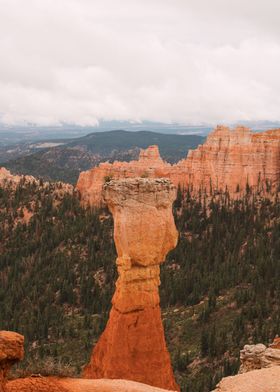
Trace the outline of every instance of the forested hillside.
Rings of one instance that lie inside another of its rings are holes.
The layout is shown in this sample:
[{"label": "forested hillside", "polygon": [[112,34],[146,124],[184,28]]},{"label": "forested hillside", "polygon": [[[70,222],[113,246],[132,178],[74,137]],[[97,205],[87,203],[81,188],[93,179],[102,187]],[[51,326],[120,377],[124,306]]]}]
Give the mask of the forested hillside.
[{"label": "forested hillside", "polygon": [[[268,343],[280,330],[280,206],[277,198],[265,199],[252,195],[249,189],[244,199],[237,201],[231,200],[228,194],[194,200],[187,191],[183,198],[180,188],[173,210],[180,236],[178,247],[169,254],[167,262],[162,266],[161,305],[167,341],[177,379],[183,391],[196,392],[210,391],[222,376],[237,372],[239,351],[245,343],[254,342]],[[0,189],[0,329],[16,330],[26,336],[26,358],[21,367],[26,368],[28,373],[36,373],[44,367],[46,372],[76,375],[88,360],[92,346],[104,328],[107,318],[116,277],[115,252],[112,234],[112,219],[107,210],[91,211],[80,207],[77,194],[66,194],[62,197],[53,197],[58,185],[41,186],[22,182],[16,189],[8,188]]]}]

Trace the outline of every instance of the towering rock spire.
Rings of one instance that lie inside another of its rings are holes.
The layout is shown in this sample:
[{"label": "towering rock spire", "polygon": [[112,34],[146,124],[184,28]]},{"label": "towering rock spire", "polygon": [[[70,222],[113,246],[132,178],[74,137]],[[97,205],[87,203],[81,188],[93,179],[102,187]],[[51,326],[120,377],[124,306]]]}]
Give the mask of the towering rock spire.
[{"label": "towering rock spire", "polygon": [[132,380],[167,389],[173,390],[178,388],[175,382],[168,352],[166,346],[160,311],[158,287],[160,283],[160,265],[165,259],[167,253],[176,246],[178,236],[172,213],[172,204],[175,198],[175,187],[166,179],[131,178],[111,181],[104,185],[104,198],[114,218],[114,237],[118,255],[117,262],[119,277],[116,284],[116,289],[112,302],[112,308],[107,326],[99,341],[93,350],[90,362],[84,370],[84,378],[112,378]]}]

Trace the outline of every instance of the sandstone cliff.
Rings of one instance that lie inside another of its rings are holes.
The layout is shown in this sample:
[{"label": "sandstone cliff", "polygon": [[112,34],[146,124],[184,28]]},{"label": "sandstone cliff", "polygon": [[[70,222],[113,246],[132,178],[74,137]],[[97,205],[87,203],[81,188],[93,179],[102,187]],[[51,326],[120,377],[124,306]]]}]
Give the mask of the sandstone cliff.
[{"label": "sandstone cliff", "polygon": [[280,184],[280,129],[268,131],[260,133],[253,133],[250,129],[243,127],[238,127],[232,130],[226,127],[218,126],[208,137],[205,143],[194,150],[189,152],[187,159],[180,164],[187,165],[188,175],[186,182],[195,189],[218,190],[224,190],[227,188],[232,194],[239,188],[240,191],[245,191],[247,183],[252,187],[266,188],[266,186],[270,186],[274,188]]},{"label": "sandstone cliff", "polygon": [[194,150],[190,150],[186,159],[180,161],[176,164],[172,165],[163,161],[160,156],[157,146],[151,146],[141,152],[138,161],[124,162],[104,163],[88,171],[81,173],[77,184],[78,191],[80,191],[82,203],[94,206],[99,205],[102,200],[102,187],[105,181],[111,178],[116,179],[131,177],[168,178],[176,185],[180,184],[185,188],[189,187],[193,192],[204,191],[210,192],[227,190],[232,194],[245,192],[247,184],[252,187],[261,191],[274,190],[280,185],[280,129],[273,130],[260,133],[254,133],[246,127],[238,127],[232,130],[226,127],[218,126],[208,137],[205,143]]},{"label": "sandstone cliff", "polygon": [[118,255],[117,262],[119,277],[116,284],[116,290],[112,301],[113,305],[107,326],[99,341],[93,350],[90,362],[83,373],[86,378],[116,378],[127,379],[146,383],[154,386],[172,390],[178,388],[175,382],[169,356],[166,346],[160,311],[158,287],[160,283],[159,275],[160,271],[159,266],[164,260],[168,251],[175,247],[177,242],[177,234],[172,213],[172,204],[175,198],[175,188],[167,179],[154,179],[137,178],[107,182],[104,187],[104,198],[114,217],[114,237]]}]

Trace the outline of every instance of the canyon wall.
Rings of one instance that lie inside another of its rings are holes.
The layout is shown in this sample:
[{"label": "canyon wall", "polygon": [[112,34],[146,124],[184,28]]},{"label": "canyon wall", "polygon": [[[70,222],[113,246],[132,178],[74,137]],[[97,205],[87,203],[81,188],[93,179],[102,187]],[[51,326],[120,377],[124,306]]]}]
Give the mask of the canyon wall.
[{"label": "canyon wall", "polygon": [[90,362],[84,370],[84,378],[114,378],[132,380],[171,390],[178,389],[174,379],[169,354],[166,347],[159,302],[160,264],[164,261],[167,253],[176,246],[178,236],[172,213],[172,205],[176,195],[176,190],[169,180],[161,179],[132,178],[107,182],[104,186],[104,199],[113,215],[114,221],[114,236],[118,257],[116,261],[119,275],[116,285],[116,290],[112,300],[112,307],[108,323],[104,332],[93,350]]},{"label": "canyon wall", "polygon": [[81,195],[81,200],[84,205],[99,206],[102,202],[102,188],[105,181],[112,179],[135,177],[162,178],[169,178],[176,186],[180,185],[184,188],[188,188],[194,192],[205,191],[209,194],[211,192],[228,190],[232,194],[245,193],[247,185],[261,191],[274,190],[280,186],[280,129],[272,130],[254,134],[250,129],[243,127],[237,127],[231,131],[228,127],[219,126],[209,134],[203,145],[199,145],[196,150],[189,150],[187,157],[176,164],[172,165],[162,160],[157,146],[151,146],[141,152],[138,161],[106,163],[102,163],[97,167],[81,173],[77,185],[79,191]]}]

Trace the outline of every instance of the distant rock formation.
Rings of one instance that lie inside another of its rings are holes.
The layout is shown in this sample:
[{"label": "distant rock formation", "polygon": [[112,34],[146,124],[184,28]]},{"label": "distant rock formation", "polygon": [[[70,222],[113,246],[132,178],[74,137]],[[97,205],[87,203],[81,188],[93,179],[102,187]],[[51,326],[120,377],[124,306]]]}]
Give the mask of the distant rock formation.
[{"label": "distant rock formation", "polygon": [[78,379],[51,377],[41,377],[43,376],[22,378],[9,381],[7,379],[8,372],[13,364],[23,359],[24,353],[24,338],[22,335],[12,332],[4,331],[0,331],[0,392],[126,392],[168,392],[161,389],[152,387],[147,385],[125,380],[94,380]]},{"label": "distant rock formation", "polygon": [[26,182],[30,182],[37,181],[34,177],[30,176],[15,175],[11,174],[11,172],[5,168],[4,167],[0,167],[0,187],[4,187],[9,186],[16,187],[24,177],[26,181]]},{"label": "distant rock formation", "polygon": [[[10,171],[3,167],[0,167],[0,187],[5,188],[9,187],[15,189],[20,184],[24,185],[29,184],[36,184],[36,186],[41,186],[44,188],[50,187],[50,182],[46,181],[42,182],[38,179],[32,176],[26,175],[13,175]],[[52,197],[60,199],[67,193],[72,194],[74,191],[74,187],[68,183],[58,182],[54,182],[52,185]]]},{"label": "distant rock formation", "polygon": [[241,363],[238,375],[230,377],[225,377],[217,386],[214,392],[280,392],[280,354],[279,339],[277,336],[273,343],[268,348],[263,344],[249,345],[245,345],[243,350],[240,351],[240,361]]},{"label": "distant rock formation", "polygon": [[92,206],[97,206],[101,204],[102,200],[102,191],[104,183],[105,182],[111,179],[116,179],[142,177],[156,178],[167,177],[171,169],[172,165],[164,162],[160,156],[159,151],[157,146],[151,146],[144,150],[140,150],[139,161],[122,162],[116,161],[112,164],[107,162],[101,164],[88,171],[82,172],[79,177],[77,185],[77,189],[79,190],[84,204],[88,204]]},{"label": "distant rock formation", "polygon": [[188,188],[194,192],[204,191],[208,193],[227,190],[232,194],[245,192],[247,185],[261,191],[276,190],[280,184],[280,129],[271,130],[259,133],[253,133],[250,129],[243,127],[237,127],[233,130],[223,126],[219,126],[209,134],[205,143],[194,150],[189,150],[187,158],[180,161],[176,164],[172,165],[161,159],[157,146],[150,146],[145,150],[141,150],[138,161],[125,162],[103,163],[93,169],[81,173],[77,185],[83,205],[98,206],[102,201],[102,186],[106,180],[134,177],[169,178],[177,187],[179,183],[184,188]]},{"label": "distant rock formation", "polygon": [[280,366],[280,348],[273,348],[273,346],[278,343],[276,342],[267,348],[264,344],[249,345],[245,345],[243,350],[241,350],[240,355],[241,366],[240,367],[239,373],[244,373],[252,370],[270,367],[275,366]]},{"label": "distant rock formation", "polygon": [[200,189],[208,191],[213,190],[225,190],[226,188],[232,193],[246,190],[247,183],[251,187],[264,189],[268,186],[274,188],[280,185],[280,129],[262,132],[263,133],[253,133],[250,129],[240,126],[231,131],[228,127],[218,126],[208,137],[205,143],[189,153],[185,163],[187,165],[189,174],[187,183],[196,190]]},{"label": "distant rock formation", "polygon": [[171,390],[179,389],[175,382],[169,355],[166,346],[160,311],[158,287],[160,283],[159,275],[160,271],[159,265],[164,261],[167,253],[176,246],[178,234],[176,230],[172,213],[172,205],[176,195],[175,188],[167,179],[156,179],[137,178],[109,181],[104,186],[104,198],[114,218],[114,237],[118,255],[117,262],[119,277],[116,284],[116,290],[112,301],[113,305],[106,328],[100,339],[93,350],[90,362],[84,370],[84,378],[107,378],[128,379]]}]

